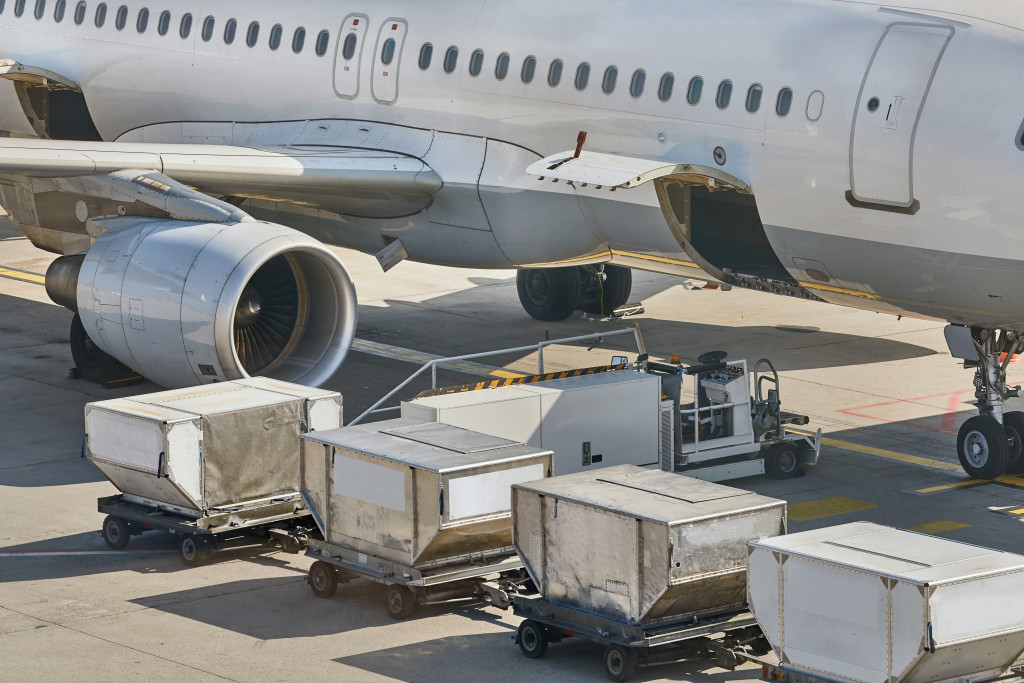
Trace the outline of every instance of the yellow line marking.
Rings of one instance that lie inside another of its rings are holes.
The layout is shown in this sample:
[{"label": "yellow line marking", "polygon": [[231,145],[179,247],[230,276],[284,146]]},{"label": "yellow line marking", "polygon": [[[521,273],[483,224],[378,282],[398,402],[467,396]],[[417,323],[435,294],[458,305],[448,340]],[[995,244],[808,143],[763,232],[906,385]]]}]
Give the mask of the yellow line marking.
[{"label": "yellow line marking", "polygon": [[823,499],[790,505],[788,509],[788,518],[792,521],[804,522],[833,516],[858,512],[877,507],[877,504],[845,497],[838,496]]},{"label": "yellow line marking", "polygon": [[1006,514],[1010,514],[1017,515],[1024,514],[1024,508],[1020,508],[1020,509],[1011,510]]},{"label": "yellow line marking", "polygon": [[523,377],[526,375],[518,373],[502,370],[496,370],[490,373],[493,376],[506,379],[513,379]]},{"label": "yellow line marking", "polygon": [[931,493],[976,485],[992,483],[985,480],[974,480],[970,480],[924,488],[916,491],[918,493]]},{"label": "yellow line marking", "polygon": [[18,270],[0,267],[0,277],[4,277],[17,280],[39,284],[45,284],[45,276]]},{"label": "yellow line marking", "polygon": [[612,249],[611,254],[616,255],[664,263],[692,268],[699,269],[698,265],[694,263],[670,258],[622,251]]},{"label": "yellow line marking", "polygon": [[700,270],[698,265],[694,263],[670,258],[611,249],[606,252],[600,252],[590,255],[561,260],[520,265],[519,268],[527,268],[553,266],[557,265],[575,263],[583,261],[599,261],[602,259],[610,259],[615,255],[632,258],[681,266]]},{"label": "yellow line marking", "polygon": [[[962,471],[961,467],[957,464],[920,456],[912,455],[835,439],[823,437],[821,444],[841,449],[927,467],[947,471]],[[810,437],[814,437],[814,434],[798,430],[788,430],[788,431]],[[1003,482],[1023,486],[1024,482]],[[967,485],[967,481],[960,485]]]},{"label": "yellow line marking", "polygon": [[970,525],[950,520],[939,520],[932,522],[924,523],[913,527],[909,527],[908,530],[931,535],[936,535],[956,530],[970,527]]}]

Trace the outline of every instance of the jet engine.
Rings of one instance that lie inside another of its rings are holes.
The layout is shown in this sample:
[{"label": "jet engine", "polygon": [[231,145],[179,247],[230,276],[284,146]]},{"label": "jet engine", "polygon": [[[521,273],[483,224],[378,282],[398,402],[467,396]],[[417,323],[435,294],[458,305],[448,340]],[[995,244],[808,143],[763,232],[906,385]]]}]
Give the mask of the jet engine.
[{"label": "jet engine", "polygon": [[262,375],[313,386],[323,383],[339,368],[355,336],[357,302],[354,286],[341,260],[317,240],[284,226],[249,219],[234,223],[210,223],[130,217],[93,222],[104,230],[83,258],[66,257],[54,263],[53,289],[66,290],[69,282],[77,282],[74,296],[57,290],[50,294],[60,304],[73,299],[87,335],[98,348],[157,383],[171,388]]}]

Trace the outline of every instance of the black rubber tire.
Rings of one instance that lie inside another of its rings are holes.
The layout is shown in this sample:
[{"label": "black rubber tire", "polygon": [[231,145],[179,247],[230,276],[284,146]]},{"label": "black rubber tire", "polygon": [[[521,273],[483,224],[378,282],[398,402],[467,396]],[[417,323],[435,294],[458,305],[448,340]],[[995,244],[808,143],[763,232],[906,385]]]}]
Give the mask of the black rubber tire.
[{"label": "black rubber tire", "polygon": [[134,374],[132,370],[98,347],[89,337],[81,321],[80,317],[77,313],[73,318],[70,330],[70,344],[73,360],[81,376],[87,380],[100,383],[113,379],[117,379],[130,376]]},{"label": "black rubber tire", "polygon": [[206,539],[196,535],[184,535],[179,543],[179,555],[183,563],[189,567],[199,567],[207,561],[209,554],[209,544]]},{"label": "black rubber tire", "polygon": [[637,660],[635,654],[630,648],[616,644],[611,644],[606,647],[603,658],[606,673],[611,680],[619,683],[629,680],[635,672]]},{"label": "black rubber tire", "polygon": [[517,634],[516,642],[525,656],[532,659],[538,659],[544,656],[547,650],[548,644],[548,640],[545,627],[537,621],[531,619],[527,619],[520,623]]},{"label": "black rubber tire", "polygon": [[1024,412],[1012,411],[1003,414],[1003,426],[1007,434],[1008,442],[1007,473],[1018,474],[1024,474]]},{"label": "black rubber tire", "polygon": [[385,605],[388,615],[397,620],[402,620],[411,616],[416,608],[416,598],[412,591],[408,588],[401,585],[394,584],[387,587],[385,593]]},{"label": "black rubber tire", "polygon": [[581,279],[577,267],[569,268],[525,269],[517,271],[517,289],[520,301],[525,311],[532,317],[538,320],[552,322],[566,319],[579,309],[581,301]]},{"label": "black rubber tire", "polygon": [[121,518],[113,516],[107,516],[104,520],[102,527],[102,535],[105,542],[111,549],[120,550],[127,546],[129,542],[131,534],[129,523],[125,520]]},{"label": "black rubber tire", "polygon": [[330,598],[335,595],[338,585],[338,576],[333,566],[323,561],[317,560],[310,568],[307,577],[307,581],[314,595],[319,598]]},{"label": "black rubber tire", "polygon": [[770,447],[765,455],[765,471],[770,477],[781,480],[794,478],[802,475],[803,471],[799,463],[799,453],[793,444],[783,442]]},{"label": "black rubber tire", "polygon": [[993,417],[986,415],[978,415],[967,420],[960,428],[957,441],[957,449],[958,457],[963,468],[971,477],[979,479],[994,479],[1006,472],[1009,447],[1006,431]]},{"label": "black rubber tire", "polygon": [[606,317],[627,302],[631,293],[632,280],[631,269],[619,266],[605,265],[604,270],[605,278],[601,278],[598,266],[580,266],[581,285],[582,289],[580,308],[585,312]]}]

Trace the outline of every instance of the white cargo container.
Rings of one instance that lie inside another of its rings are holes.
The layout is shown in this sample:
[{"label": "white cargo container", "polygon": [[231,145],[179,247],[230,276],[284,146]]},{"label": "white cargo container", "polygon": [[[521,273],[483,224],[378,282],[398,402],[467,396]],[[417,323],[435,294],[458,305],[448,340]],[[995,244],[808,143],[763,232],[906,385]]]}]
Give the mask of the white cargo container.
[{"label": "white cargo container", "polygon": [[85,407],[86,456],[131,502],[152,505],[194,517],[203,517],[217,510],[287,493],[298,494],[299,485],[299,434],[309,431],[335,429],[341,424],[342,400],[338,393],[264,378],[248,379],[91,403]]},{"label": "white cargo container", "polygon": [[402,403],[402,416],[442,422],[552,451],[554,455],[554,474],[558,475],[623,464],[660,466],[660,431],[661,379],[655,375],[623,370],[516,385],[418,398]]},{"label": "white cargo container", "polygon": [[748,601],[755,617],[785,669],[836,681],[866,683],[912,683],[988,677],[1003,673],[1024,652],[1024,557],[870,523],[852,523],[750,543]]}]

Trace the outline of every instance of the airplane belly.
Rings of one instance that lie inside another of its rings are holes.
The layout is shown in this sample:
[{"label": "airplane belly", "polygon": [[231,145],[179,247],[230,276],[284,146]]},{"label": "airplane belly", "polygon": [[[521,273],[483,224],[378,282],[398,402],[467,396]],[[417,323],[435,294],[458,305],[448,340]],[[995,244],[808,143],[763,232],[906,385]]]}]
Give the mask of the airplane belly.
[{"label": "airplane belly", "polygon": [[1024,265],[1022,260],[967,254],[895,244],[766,225],[765,230],[772,245],[782,261],[802,286],[828,302],[856,308],[969,325],[982,325],[1013,329],[1024,329]]}]

